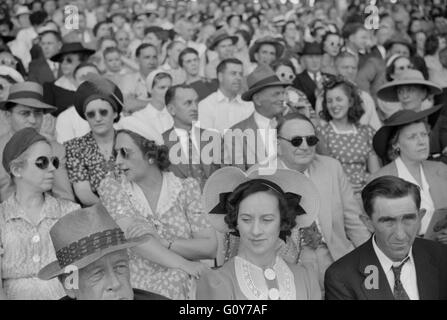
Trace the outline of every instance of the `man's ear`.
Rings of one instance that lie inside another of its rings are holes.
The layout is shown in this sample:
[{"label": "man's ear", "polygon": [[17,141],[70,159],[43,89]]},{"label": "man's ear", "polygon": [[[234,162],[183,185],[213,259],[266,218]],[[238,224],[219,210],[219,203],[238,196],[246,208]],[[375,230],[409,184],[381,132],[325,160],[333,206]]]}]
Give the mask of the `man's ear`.
[{"label": "man's ear", "polygon": [[360,215],[360,219],[370,232],[373,233],[375,232],[373,224],[371,219],[367,214],[363,213]]},{"label": "man's ear", "polygon": [[175,116],[175,108],[171,103],[166,106],[166,107],[169,113],[173,116]]}]

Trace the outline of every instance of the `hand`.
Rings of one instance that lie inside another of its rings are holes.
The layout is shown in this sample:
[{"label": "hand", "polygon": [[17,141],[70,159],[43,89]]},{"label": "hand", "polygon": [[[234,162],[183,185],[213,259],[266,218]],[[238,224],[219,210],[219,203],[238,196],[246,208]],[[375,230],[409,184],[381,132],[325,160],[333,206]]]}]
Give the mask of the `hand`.
[{"label": "hand", "polygon": [[209,268],[206,264],[199,262],[192,261],[186,260],[186,261],[180,268],[187,273],[193,277],[197,279],[199,279],[201,274],[206,271],[210,269]]},{"label": "hand", "polygon": [[446,228],[442,230],[436,235],[436,241],[437,241],[446,245],[447,245],[447,228]]}]

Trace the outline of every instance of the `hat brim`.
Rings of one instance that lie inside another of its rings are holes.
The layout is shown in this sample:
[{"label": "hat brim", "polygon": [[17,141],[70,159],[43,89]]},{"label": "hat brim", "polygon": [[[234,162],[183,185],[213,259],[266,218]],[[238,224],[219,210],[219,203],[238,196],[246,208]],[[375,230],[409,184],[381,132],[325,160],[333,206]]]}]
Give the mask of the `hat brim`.
[{"label": "hat brim", "polygon": [[64,52],[60,52],[51,57],[50,60],[56,62],[61,62],[62,59],[64,55],[71,54],[81,53],[82,54],[89,55],[89,56],[95,53],[96,51],[94,50],[85,48],[85,49],[69,51]]},{"label": "hat brim", "polygon": [[213,51],[218,44],[223,41],[227,39],[231,39],[232,40],[232,44],[235,45],[237,43],[238,39],[238,37],[237,36],[233,36],[229,35],[222,38],[219,38],[212,42],[209,47],[210,48],[208,49]]},{"label": "hat brim", "polygon": [[254,87],[248,90],[241,95],[242,100],[245,101],[251,101],[253,95],[263,89],[270,87],[275,87],[279,86],[283,87],[287,87],[291,85],[290,83],[286,83],[278,81],[276,82],[268,83],[266,84]]},{"label": "hat brim", "polygon": [[391,40],[387,42],[384,44],[384,48],[388,51],[394,44],[400,44],[406,46],[407,46],[410,51],[410,55],[413,56],[416,51],[415,47],[411,44],[403,40],[395,39],[397,40]]},{"label": "hat brim", "polygon": [[18,98],[16,99],[8,100],[1,102],[0,103],[0,109],[3,110],[8,110],[7,105],[10,103],[19,104],[30,107],[40,109],[42,109],[48,112],[54,111],[58,109],[55,107],[40,101],[36,99],[30,98]]},{"label": "hat brim", "polygon": [[207,181],[204,187],[202,199],[204,209],[208,216],[211,225],[217,230],[224,233],[231,231],[224,220],[225,214],[213,214],[209,212],[219,203],[219,198],[220,194],[234,191],[235,188],[244,182],[255,179],[264,179],[272,182],[276,184],[285,192],[292,192],[301,196],[300,206],[305,210],[306,214],[296,216],[297,227],[309,227],[315,220],[319,211],[319,207],[320,201],[318,191],[313,183],[304,175],[296,171],[285,169],[277,169],[273,175],[261,175],[258,169],[250,170],[246,173],[240,169],[235,167],[224,167],[214,172]]},{"label": "hat brim", "polygon": [[[145,235],[137,238],[133,238],[129,240],[124,244],[113,246],[107,248],[93,253],[71,264],[71,266],[75,266],[79,270],[98,260],[108,254],[118,251],[131,248],[139,245],[149,240],[151,236],[149,235]],[[47,265],[40,270],[38,274],[38,278],[42,280],[49,280],[66,273],[65,268],[61,268],[58,261],[56,260]]]},{"label": "hat brim", "polygon": [[377,95],[381,100],[389,102],[399,102],[397,91],[397,87],[407,85],[419,85],[423,86],[427,88],[430,94],[438,95],[442,93],[442,89],[431,82],[426,80],[413,80],[407,79],[409,80],[396,80],[388,83],[379,88]]},{"label": "hat brim", "polygon": [[417,113],[414,117],[408,118],[403,121],[395,121],[391,123],[388,123],[381,127],[375,134],[373,138],[373,148],[376,154],[382,159],[388,159],[388,144],[395,132],[396,128],[402,126],[413,123],[417,121],[421,120],[438,111],[444,106],[441,104],[428,109]]},{"label": "hat brim", "polygon": [[276,57],[277,59],[283,55],[285,49],[284,45],[283,45],[277,41],[273,40],[265,40],[267,41],[255,42],[253,45],[249,50],[249,57],[251,62],[256,62],[254,56],[254,55],[259,49],[262,45],[266,44],[270,44],[274,46],[275,46],[276,52]]},{"label": "hat brim", "polygon": [[4,43],[7,43],[13,41],[15,38],[15,36],[0,36],[0,37]]}]

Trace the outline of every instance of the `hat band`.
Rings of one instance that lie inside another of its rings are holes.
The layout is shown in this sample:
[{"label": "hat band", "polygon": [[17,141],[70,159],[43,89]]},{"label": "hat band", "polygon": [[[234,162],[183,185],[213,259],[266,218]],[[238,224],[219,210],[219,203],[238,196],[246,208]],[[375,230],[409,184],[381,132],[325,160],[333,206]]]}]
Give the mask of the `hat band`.
[{"label": "hat band", "polygon": [[124,236],[124,232],[119,228],[115,228],[96,233],[89,236],[85,237],[62,248],[55,253],[61,269],[75,262],[100,250],[103,250],[118,245],[126,244],[127,242]]},{"label": "hat band", "polygon": [[272,75],[253,84],[250,88],[250,90],[256,87],[267,85],[271,83],[278,82],[280,82],[280,80],[276,75]]},{"label": "hat band", "polygon": [[35,99],[41,101],[43,101],[43,95],[39,93],[30,91],[19,91],[15,92],[9,93],[8,100],[21,99]]}]

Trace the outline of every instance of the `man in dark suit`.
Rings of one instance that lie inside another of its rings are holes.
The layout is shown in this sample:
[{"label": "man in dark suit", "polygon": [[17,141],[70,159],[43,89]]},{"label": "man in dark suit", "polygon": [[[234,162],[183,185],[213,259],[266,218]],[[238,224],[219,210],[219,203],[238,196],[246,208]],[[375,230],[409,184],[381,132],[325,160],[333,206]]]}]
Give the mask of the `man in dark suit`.
[{"label": "man in dark suit", "polygon": [[37,82],[42,85],[47,82],[53,82],[62,75],[60,68],[59,63],[51,61],[50,58],[55,55],[59,52],[62,46],[62,39],[60,34],[52,30],[48,30],[40,34],[40,45],[43,52],[43,56],[31,61],[29,68],[29,81]]},{"label": "man in dark suit", "polygon": [[203,187],[208,177],[216,170],[220,167],[221,160],[221,138],[218,132],[211,131],[202,129],[194,125],[198,118],[198,94],[191,86],[184,84],[174,86],[168,89],[165,97],[165,101],[167,109],[172,116],[174,121],[173,127],[162,134],[164,143],[169,149],[169,157],[171,164],[169,168],[175,175],[181,178],[185,178],[192,177],[197,179]]},{"label": "man in dark suit", "polygon": [[304,93],[314,109],[315,107],[317,92],[322,90],[323,76],[321,71],[323,54],[323,50],[320,44],[316,43],[306,43],[304,46],[301,59],[301,62],[305,70],[302,73],[298,74],[293,83],[293,86]]},{"label": "man in dark suit", "polygon": [[447,298],[447,246],[432,241],[416,238],[425,211],[420,208],[421,202],[420,189],[415,185],[395,176],[383,176],[372,181],[362,190],[362,200],[366,214],[360,217],[370,231],[374,233],[370,240],[343,257],[329,267],[325,275],[325,285],[326,299],[331,300],[443,300]]}]

